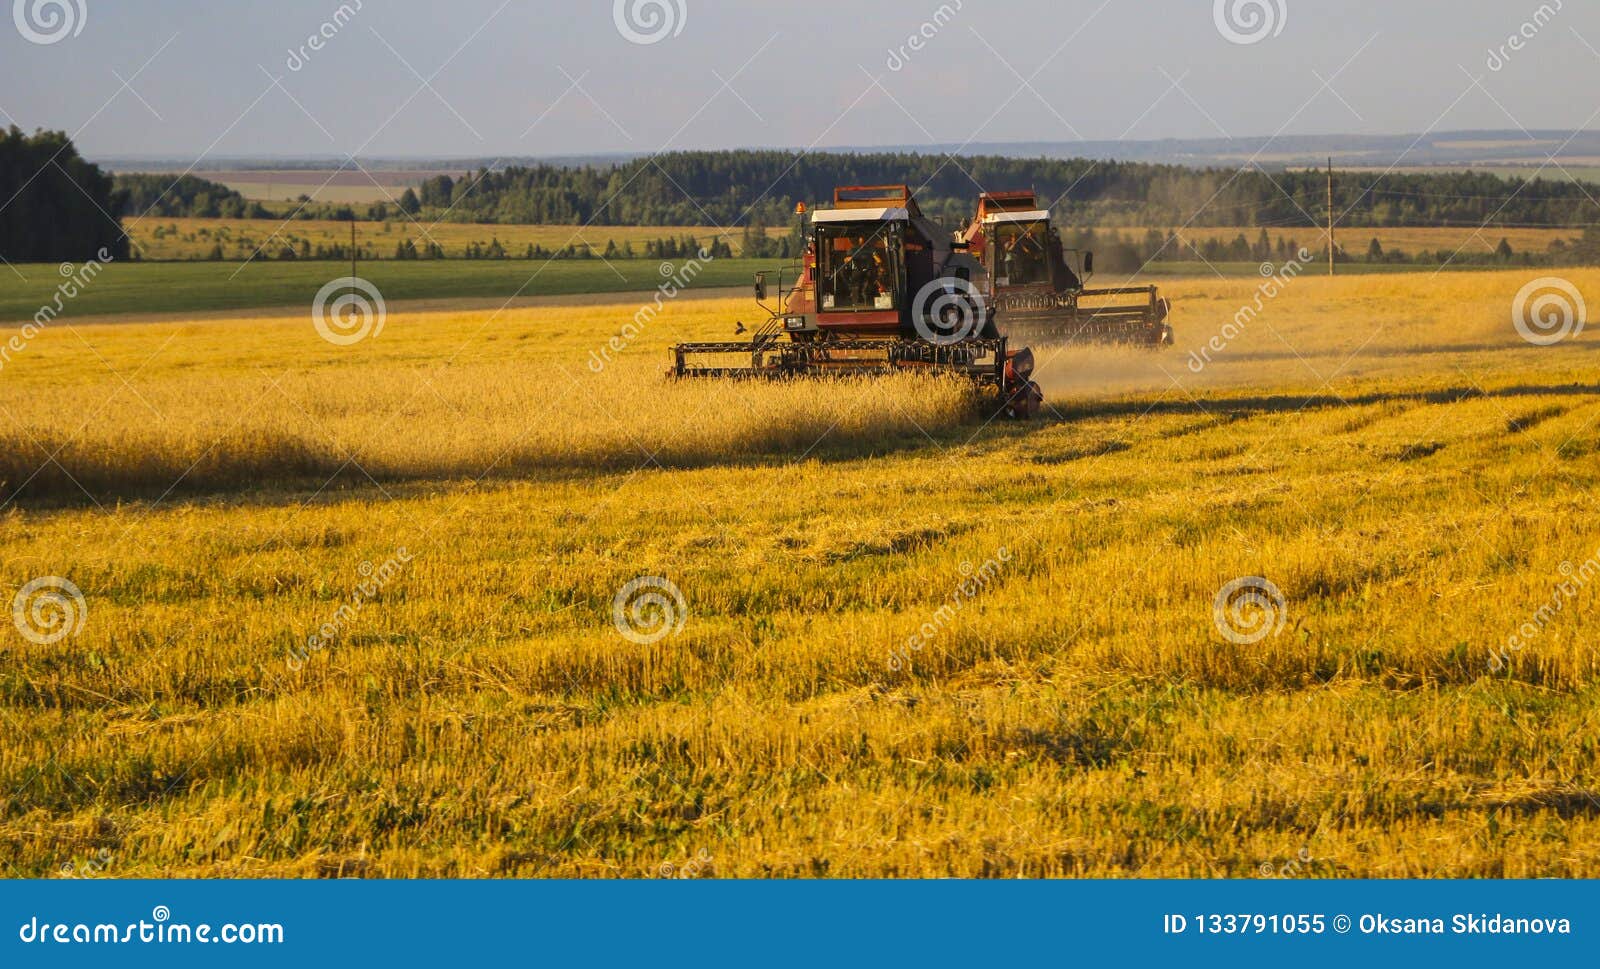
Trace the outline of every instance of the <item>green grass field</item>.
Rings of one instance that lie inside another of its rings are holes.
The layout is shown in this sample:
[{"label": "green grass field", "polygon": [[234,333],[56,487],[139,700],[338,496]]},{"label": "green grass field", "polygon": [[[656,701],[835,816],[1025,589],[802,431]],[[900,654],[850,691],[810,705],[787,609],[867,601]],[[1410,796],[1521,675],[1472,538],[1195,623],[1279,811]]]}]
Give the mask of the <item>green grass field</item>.
[{"label": "green grass field", "polygon": [[[324,261],[261,262],[245,265],[229,262],[122,263],[109,265],[82,294],[66,302],[59,319],[125,314],[235,311],[258,308],[309,306],[324,283],[349,275],[348,263]],[[376,285],[387,301],[489,299],[652,291],[663,282],[660,260],[597,260],[379,261],[360,263],[358,273]],[[25,264],[14,267],[25,279],[0,270],[0,322],[23,322],[52,302],[62,281],[57,265]],[[792,280],[794,271],[783,261],[734,259],[709,262],[690,288],[744,287],[751,283],[755,271],[784,272]],[[1152,280],[1225,277],[1246,279],[1258,276],[1258,263],[1153,263],[1141,276]],[[1417,267],[1351,264],[1338,267],[1342,275],[1415,273]],[[1118,285],[1137,281],[1116,273],[1101,272],[1094,285]]]},{"label": "green grass field", "polygon": [[[61,319],[114,314],[233,311],[249,308],[310,305],[324,283],[349,275],[348,262],[309,261],[305,262],[256,262],[242,268],[238,263],[125,263],[109,265],[79,296],[67,301]],[[662,285],[662,260],[604,260],[539,261],[378,261],[359,264],[357,272],[377,286],[386,300],[481,299],[647,291]],[[0,321],[26,321],[53,299],[62,280],[57,266],[29,264],[16,267],[27,281],[5,272],[10,282],[0,281]],[[736,259],[708,262],[692,284],[693,289],[749,285],[756,270],[779,270],[780,262]]]}]

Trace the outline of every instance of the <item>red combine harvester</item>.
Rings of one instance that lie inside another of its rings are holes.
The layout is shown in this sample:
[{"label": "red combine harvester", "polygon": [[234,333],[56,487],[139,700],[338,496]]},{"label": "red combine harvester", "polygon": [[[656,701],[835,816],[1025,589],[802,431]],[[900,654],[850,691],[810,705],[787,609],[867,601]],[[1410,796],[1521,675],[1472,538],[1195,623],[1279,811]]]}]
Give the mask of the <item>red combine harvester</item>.
[{"label": "red combine harvester", "polygon": [[[985,265],[992,288],[986,296],[998,311],[999,322],[1008,336],[1071,343],[1127,343],[1155,348],[1172,344],[1168,302],[1158,296],[1156,286],[1085,289],[1085,280],[1093,274],[1093,253],[1082,253],[1076,269],[1067,263],[1060,234],[1052,224],[1049,210],[1040,209],[1034,192],[989,192],[980,195],[976,217],[957,237]],[[1137,304],[1108,305],[1102,300],[1131,296],[1145,297]]]},{"label": "red combine harvester", "polygon": [[769,316],[748,341],[689,343],[673,346],[673,377],[760,378],[907,372],[959,374],[996,393],[999,405],[1008,416],[1025,419],[1037,413],[1043,397],[1032,379],[1033,357],[1028,349],[1012,349],[997,329],[982,265],[920,211],[907,185],[836,188],[832,207],[813,211],[805,228],[807,246],[797,280],[786,288],[780,273],[777,306],[767,306],[766,272],[756,275],[756,302]]}]

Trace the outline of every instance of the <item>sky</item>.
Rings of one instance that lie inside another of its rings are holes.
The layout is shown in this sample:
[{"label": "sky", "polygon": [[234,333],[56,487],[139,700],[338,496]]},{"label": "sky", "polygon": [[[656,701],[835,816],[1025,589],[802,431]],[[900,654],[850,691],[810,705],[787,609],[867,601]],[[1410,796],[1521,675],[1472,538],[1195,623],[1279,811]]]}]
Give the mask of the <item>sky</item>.
[{"label": "sky", "polygon": [[273,0],[0,0],[12,8],[11,24],[0,19],[0,123],[67,130],[90,157],[213,158],[275,156],[452,157],[565,155],[706,148],[907,145],[1319,134],[1404,134],[1430,131],[1593,128],[1600,111],[1600,5],[1590,0],[880,0],[565,0]]}]

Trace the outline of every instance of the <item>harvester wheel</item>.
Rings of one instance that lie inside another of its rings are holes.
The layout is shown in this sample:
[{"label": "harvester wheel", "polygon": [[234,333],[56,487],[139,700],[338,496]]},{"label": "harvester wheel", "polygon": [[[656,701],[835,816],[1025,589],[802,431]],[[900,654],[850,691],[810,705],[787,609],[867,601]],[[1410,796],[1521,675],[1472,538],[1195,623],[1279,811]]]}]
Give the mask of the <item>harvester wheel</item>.
[{"label": "harvester wheel", "polygon": [[1011,398],[1005,402],[1004,409],[1005,416],[1014,420],[1028,420],[1036,417],[1042,407],[1043,399],[1042,391],[1036,382],[1029,380],[1012,394]]}]

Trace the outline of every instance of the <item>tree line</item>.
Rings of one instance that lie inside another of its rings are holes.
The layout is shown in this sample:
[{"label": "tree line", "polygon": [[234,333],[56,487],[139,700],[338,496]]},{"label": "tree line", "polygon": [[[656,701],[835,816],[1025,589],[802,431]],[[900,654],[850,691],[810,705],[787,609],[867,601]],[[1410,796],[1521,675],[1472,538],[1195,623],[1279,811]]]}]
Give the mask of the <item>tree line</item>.
[{"label": "tree line", "polygon": [[[796,202],[826,202],[837,185],[906,183],[912,186],[925,213],[950,226],[972,216],[979,185],[994,190],[1033,189],[1064,224],[1082,226],[1314,226],[1327,218],[1326,172],[1201,169],[1150,163],[981,156],[965,158],[900,153],[795,155],[773,151],[674,152],[613,167],[543,165],[479,171],[463,177],[433,176],[399,199],[407,213],[464,222],[629,225],[739,225],[756,219],[769,225],[790,225]],[[1335,173],[1334,205],[1343,226],[1522,225],[1573,227],[1600,221],[1600,187],[1561,180],[1507,178],[1479,170],[1419,173]]]},{"label": "tree line", "polygon": [[30,136],[14,125],[0,135],[0,256],[10,262],[68,262],[126,258],[129,244],[116,217],[125,203],[111,176],[83,159],[64,132],[38,131]]},{"label": "tree line", "polygon": [[[743,255],[760,258],[790,258],[799,252],[794,205],[826,203],[840,184],[910,184],[926,214],[952,228],[971,216],[979,187],[1034,190],[1068,231],[1119,228],[1103,255],[1120,262],[1157,254],[1164,261],[1200,257],[1231,262],[1260,241],[1248,239],[1205,253],[1167,244],[1163,226],[1240,226],[1286,232],[1315,230],[1327,216],[1325,172],[1201,169],[1151,163],[982,156],[960,158],[916,153],[793,154],[779,151],[676,152],[614,166],[543,164],[429,177],[394,200],[363,207],[300,200],[295,219],[446,221],[465,223],[740,227]],[[13,262],[87,259],[103,248],[121,259],[129,248],[117,219],[143,216],[264,219],[284,218],[223,185],[195,175],[107,174],[81,158],[64,132],[25,134],[14,126],[0,138],[0,255]],[[1600,187],[1559,180],[1521,180],[1474,170],[1418,173],[1337,173],[1333,200],[1345,236],[1360,228],[1457,225],[1569,227],[1584,237],[1542,253],[1496,252],[1501,260],[1587,261],[1597,258],[1593,226],[1600,222]],[[1336,257],[1396,261],[1433,257],[1380,251]],[[492,241],[471,258],[516,258]],[[396,258],[439,258],[443,253],[432,248],[396,251]],[[584,258],[588,250],[548,255]]]},{"label": "tree line", "polygon": [[[1152,163],[980,156],[964,158],[899,153],[794,155],[772,151],[677,152],[613,167],[536,165],[430,177],[395,200],[362,207],[301,199],[294,218],[330,220],[412,218],[463,223],[676,226],[793,226],[795,203],[827,203],[836,185],[909,183],[925,213],[946,225],[957,226],[972,215],[980,185],[996,190],[1033,189],[1064,225],[1138,227],[1174,226],[1314,227],[1327,218],[1327,174],[1320,171],[1199,169]],[[1488,226],[1580,227],[1600,222],[1600,187],[1558,179],[1523,180],[1480,171],[1441,171],[1421,173],[1335,172],[1334,203],[1341,227]],[[187,175],[161,201],[160,215],[278,217],[226,187]],[[117,185],[130,191],[130,209],[160,197],[171,181],[162,175],[120,176]]]},{"label": "tree line", "polygon": [[163,174],[124,174],[115,176],[115,187],[122,193],[123,201],[118,215],[137,218],[147,216],[255,219],[271,218],[273,214],[259,203],[245,199],[240,193],[225,186],[197,176],[185,174],[176,178]]}]

